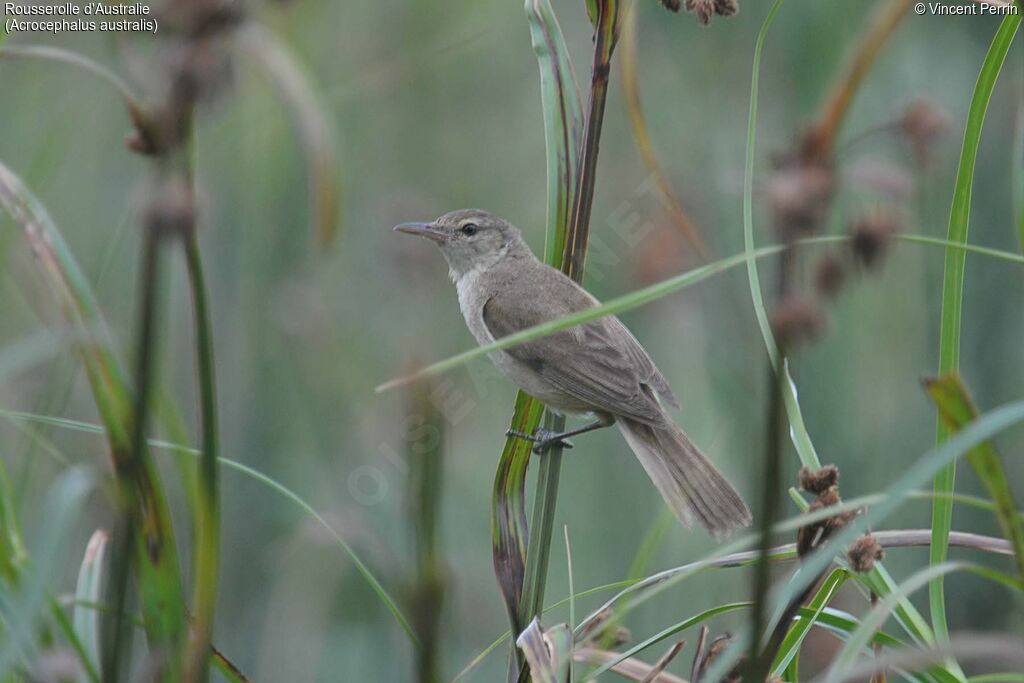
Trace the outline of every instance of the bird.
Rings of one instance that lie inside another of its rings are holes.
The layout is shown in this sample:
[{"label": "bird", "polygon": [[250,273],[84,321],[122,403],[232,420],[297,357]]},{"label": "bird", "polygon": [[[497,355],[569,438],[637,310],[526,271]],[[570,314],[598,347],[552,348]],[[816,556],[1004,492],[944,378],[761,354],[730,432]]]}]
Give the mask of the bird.
[{"label": "bird", "polygon": [[[648,353],[617,317],[608,315],[583,324],[487,354],[505,378],[558,414],[590,418],[588,425],[556,434],[539,428],[533,435],[510,431],[507,435],[532,441],[534,451],[540,454],[557,445],[573,447],[568,438],[615,424],[671,511],[688,528],[695,519],[716,539],[751,523],[751,514],[739,493],[671,418],[663,406],[680,409],[676,396]],[[441,249],[457,291],[459,306],[470,332],[481,346],[523,330],[598,305],[599,301],[567,275],[537,259],[514,224],[482,209],[461,209],[444,214],[433,221],[401,223],[392,229],[431,240]]]}]

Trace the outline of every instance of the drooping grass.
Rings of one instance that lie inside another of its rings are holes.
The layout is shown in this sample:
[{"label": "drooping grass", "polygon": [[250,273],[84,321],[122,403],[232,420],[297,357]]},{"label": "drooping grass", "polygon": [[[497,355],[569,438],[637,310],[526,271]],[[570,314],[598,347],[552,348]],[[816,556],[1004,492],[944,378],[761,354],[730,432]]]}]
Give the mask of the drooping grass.
[{"label": "drooping grass", "polygon": [[[994,435],[1024,420],[1024,401],[1017,401],[988,412],[948,440],[922,456],[886,489],[881,500],[832,536],[817,550],[805,558],[801,566],[788,583],[773,590],[772,602],[777,613],[797,595],[806,589],[810,584],[833,560],[836,555],[859,535],[879,524],[897,509],[907,498],[909,492],[934,476],[939,471]],[[749,634],[743,634],[720,658],[708,673],[709,681],[717,681],[727,672],[749,645]]]},{"label": "drooping grass", "polygon": [[[1020,13],[1003,19],[983,62],[970,104],[952,201],[947,237],[950,242],[967,244],[975,169],[983,125],[990,100],[1001,69],[1021,22]],[[959,368],[962,307],[965,265],[965,252],[947,248],[943,276],[938,373],[941,375]],[[933,540],[930,550],[930,564],[941,565],[948,556],[948,537],[951,526],[953,506],[949,498],[937,497],[933,502],[932,518]],[[941,643],[949,638],[943,578],[939,576],[929,585],[929,601],[933,628]],[[955,461],[936,473],[934,488],[937,493],[950,493],[954,491],[956,470]],[[936,426],[936,444],[942,444],[950,437],[950,429],[940,418]]]},{"label": "drooping grass", "polygon": [[109,443],[120,494],[140,517],[138,528],[146,530],[145,540],[135,538],[130,551],[136,556],[139,578],[137,584],[146,623],[147,635],[153,647],[178,652],[186,627],[184,610],[166,609],[166,605],[182,605],[182,583],[169,512],[160,482],[145,449],[131,441],[133,403],[127,380],[113,352],[95,296],[56,225],[45,210],[14,173],[0,164],[0,204],[13,219],[36,256],[35,262],[44,276],[67,320],[75,329],[78,348]]},{"label": "drooping grass", "polygon": [[[237,471],[261,483],[296,506],[321,526],[339,545],[374,592],[392,614],[415,647],[421,647],[420,643],[408,620],[396,602],[354,550],[320,513],[296,493],[266,474],[231,459],[219,457],[218,461],[221,466]],[[101,426],[71,419],[25,413],[0,409],[0,416],[10,420],[38,422],[60,428],[99,435],[105,434]],[[175,454],[198,458],[202,455],[199,449],[160,439],[148,439],[148,444],[153,448],[165,450]]]}]

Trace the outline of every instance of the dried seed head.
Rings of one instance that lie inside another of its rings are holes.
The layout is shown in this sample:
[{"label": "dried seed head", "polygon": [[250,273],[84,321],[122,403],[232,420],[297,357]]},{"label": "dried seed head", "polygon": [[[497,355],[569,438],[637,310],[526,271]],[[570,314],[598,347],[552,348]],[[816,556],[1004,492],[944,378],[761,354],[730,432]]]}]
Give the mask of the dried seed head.
[{"label": "dried seed head", "polygon": [[685,0],[685,6],[687,11],[695,16],[700,24],[704,25],[708,25],[712,16],[715,12],[715,0]]},{"label": "dried seed head", "polygon": [[855,572],[862,573],[870,572],[874,568],[875,562],[883,560],[885,555],[884,550],[877,541],[874,536],[869,533],[856,540],[850,547],[847,554],[852,568]]},{"label": "dried seed head", "polygon": [[[816,494],[816,499],[808,506],[807,515],[838,504],[842,501],[838,490],[839,470],[833,465],[828,465],[817,470],[811,470],[805,467],[800,470],[798,477],[800,486],[803,490]],[[859,514],[858,510],[841,512],[823,520],[815,521],[800,528],[797,533],[797,552],[799,557],[803,557],[819,546],[835,532],[842,528]]]},{"label": "dried seed head", "polygon": [[799,486],[803,490],[816,495],[820,495],[838,484],[839,476],[839,469],[834,465],[827,465],[815,470],[803,466],[798,473]]},{"label": "dried seed head", "polygon": [[923,98],[911,102],[906,108],[900,118],[900,129],[912,146],[916,158],[922,165],[927,164],[930,159],[930,148],[935,139],[942,135],[949,126],[951,120],[949,115],[935,102]]},{"label": "dried seed head", "polygon": [[881,159],[864,159],[849,165],[843,173],[843,178],[850,185],[894,199],[907,199],[912,196],[914,189],[914,179],[903,167]]},{"label": "dried seed head", "polygon": [[785,345],[793,345],[802,341],[815,338],[824,330],[826,323],[825,313],[817,300],[808,296],[790,296],[780,302],[773,312],[771,318],[772,329]]},{"label": "dried seed head", "polygon": [[[696,668],[700,672],[706,672],[714,663],[717,659],[729,646],[733,640],[732,634],[727,633],[718,636],[711,641],[707,649]],[[739,673],[742,669],[742,662],[739,662],[728,675],[723,679],[724,683],[740,683],[741,679]]]},{"label": "dried seed head", "polygon": [[879,210],[865,215],[855,220],[851,230],[853,237],[852,246],[856,261],[870,270],[880,265],[893,235],[899,232],[901,227],[901,222],[895,215],[889,212]]},{"label": "dried seed head", "polygon": [[773,213],[773,222],[775,230],[783,240],[790,241],[804,237],[817,231],[825,218],[835,189],[835,174],[829,169],[820,165],[788,165],[781,168],[772,175],[767,184],[766,196]]},{"label": "dried seed head", "polygon": [[815,283],[818,293],[825,298],[831,299],[838,295],[845,283],[846,274],[844,265],[841,259],[834,254],[827,254],[818,262],[815,274]]},{"label": "dried seed head", "polygon": [[[687,11],[695,16],[700,24],[707,26],[712,16],[716,14],[722,16],[734,16],[738,11],[738,5],[737,0],[685,0],[685,7]],[[661,0],[663,5],[676,12],[680,4],[679,0]]]},{"label": "dried seed head", "polygon": [[682,6],[682,0],[660,0],[661,4],[667,9],[673,12],[677,13],[681,10]]},{"label": "dried seed head", "polygon": [[185,234],[194,229],[196,215],[195,198],[190,184],[182,178],[175,178],[167,181],[157,189],[146,210],[146,224],[148,228],[166,235]]},{"label": "dried seed head", "polygon": [[737,14],[738,8],[737,0],[715,0],[715,10],[718,15],[727,17]]}]

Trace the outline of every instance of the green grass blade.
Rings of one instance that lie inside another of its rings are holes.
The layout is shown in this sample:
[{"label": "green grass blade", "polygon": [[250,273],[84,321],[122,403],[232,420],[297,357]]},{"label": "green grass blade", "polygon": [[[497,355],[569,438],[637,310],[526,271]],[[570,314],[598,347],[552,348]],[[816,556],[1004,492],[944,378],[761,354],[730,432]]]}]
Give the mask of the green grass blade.
[{"label": "green grass blade", "polygon": [[[744,250],[751,298],[759,328],[763,337],[772,367],[780,367],[778,360],[779,350],[772,332],[763,298],[756,262],[753,227],[753,183],[760,66],[762,52],[767,33],[783,1],[776,0],[763,22],[756,41],[753,61],[744,176],[743,217]],[[796,386],[790,374],[788,362],[783,362],[781,366],[783,370],[782,386],[784,406],[789,420],[791,438],[802,462],[806,467],[817,468],[821,466],[812,441],[805,425],[799,404]]]},{"label": "green grass blade", "polygon": [[[967,454],[967,460],[995,502],[998,519],[1004,535],[1013,547],[1019,575],[1024,580],[1024,525],[1019,517],[1009,481],[998,454],[991,442],[984,442]],[[937,406],[942,422],[953,432],[957,432],[978,416],[978,410],[970,394],[956,373],[948,373],[938,379],[927,382],[927,389]]]},{"label": "green grass blade", "polygon": [[658,633],[638,643],[602,665],[593,672],[592,677],[596,678],[614,667],[645,649],[690,627],[718,615],[750,607],[751,602],[735,602],[713,607],[685,620],[669,626]]},{"label": "green grass blade", "polygon": [[[948,225],[947,240],[954,242],[967,243],[975,168],[984,120],[996,81],[1020,24],[1020,14],[1012,14],[1003,19],[984,60],[973,94],[968,114]],[[965,265],[965,252],[947,249],[944,268],[940,330],[939,375],[959,368],[961,316]],[[948,556],[947,542],[952,520],[952,501],[938,496],[933,502],[932,517],[933,540],[930,550],[930,564],[941,565]],[[949,640],[943,579],[940,574],[929,587],[929,601],[933,629],[941,645]],[[933,487],[938,494],[954,492],[956,467],[953,460],[935,476]],[[939,419],[936,429],[936,443],[941,444],[949,438],[950,429]]]},{"label": "green grass blade", "polygon": [[819,617],[821,613],[848,577],[849,573],[844,569],[835,569],[825,580],[822,585],[805,608],[810,611],[810,615],[793,624],[780,646],[771,670],[773,675],[779,676],[791,663],[797,660],[800,648],[806,636]]},{"label": "green grass blade", "polygon": [[[421,646],[408,621],[393,599],[341,535],[327,522],[325,518],[300,496],[282,484],[265,474],[236,461],[221,457],[217,459],[222,466],[241,473],[263,484],[295,505],[328,532],[345,552],[360,573],[399,623],[415,646]],[[101,426],[71,419],[50,417],[0,409],[0,416],[15,420],[30,420],[65,429],[101,435],[105,432]],[[201,454],[199,449],[158,439],[148,439],[151,447],[198,458]]]},{"label": "green grass blade", "polygon": [[[932,477],[940,470],[982,442],[1007,428],[1024,420],[1024,401],[1017,401],[988,412],[944,443],[934,448],[916,461],[884,491],[882,499],[835,534],[818,550],[806,557],[790,582],[772,591],[772,601],[776,615],[819,576],[840,552],[867,529],[875,527],[895,511],[908,497],[908,493]],[[736,639],[734,646],[721,655],[707,675],[709,680],[715,681],[725,674],[747,648],[748,633]]]},{"label": "green grass blade", "polygon": [[[511,437],[506,440],[495,481],[492,514],[492,535],[495,568],[514,630],[518,633],[542,608],[556,504],[562,454],[560,448],[551,449],[540,462],[531,524],[527,526],[524,491],[526,472],[532,452],[530,443]],[[548,0],[527,0],[524,4],[540,74],[542,106],[545,130],[547,182],[547,213],[545,261],[556,267],[561,267],[573,208],[573,193],[579,181],[583,114],[569,52],[556,17]],[[539,426],[543,410],[540,403],[519,391],[510,428],[529,435]],[[565,419],[550,414],[546,419],[546,427],[553,431],[563,431]]]},{"label": "green grass blade", "polygon": [[583,130],[583,111],[573,67],[566,44],[556,17],[548,0],[526,0],[525,4],[532,44],[539,66],[546,155],[547,181],[547,229],[545,235],[545,263],[558,264],[564,250],[565,228],[570,219],[572,194],[577,181],[579,160],[576,152],[580,147]]},{"label": "green grass blade", "polygon": [[883,625],[900,601],[907,598],[917,590],[927,585],[938,576],[944,576],[955,571],[968,571],[1018,590],[1022,589],[1022,583],[1017,579],[987,568],[962,562],[947,562],[939,565],[930,565],[916,572],[903,582],[889,595],[878,602],[863,619],[844,647],[836,657],[826,677],[826,683],[833,683],[845,679],[844,673],[856,663],[861,652],[868,647],[874,635]]},{"label": "green grass blade", "polygon": [[[414,381],[446,372],[487,354],[531,341],[544,336],[609,315],[622,313],[650,303],[667,295],[687,288],[746,263],[748,258],[744,251],[671,277],[643,288],[609,300],[602,304],[552,321],[531,327],[486,345],[478,346],[432,364],[412,374],[396,378],[376,387],[377,393],[387,391]],[[910,234],[895,235],[896,240],[979,255],[1024,265],[1024,256],[1009,252],[989,248],[957,243],[942,239]],[[844,236],[822,236],[796,241],[797,246],[820,246],[846,243],[851,238]],[[785,247],[781,245],[772,245],[755,249],[753,259],[761,259],[780,253]]]},{"label": "green grass blade", "polygon": [[[129,428],[132,422],[132,401],[127,378],[117,360],[94,294],[55,223],[41,204],[14,173],[0,163],[0,206],[10,215],[32,249],[36,265],[53,292],[65,316],[74,329],[80,354],[104,428],[120,490],[136,502],[145,534],[133,540],[138,569],[138,590],[146,622],[147,635],[153,647],[177,652],[185,637],[186,625],[179,560],[164,492],[146,449],[139,453],[139,463],[134,462]],[[177,604],[181,609],[167,608]]]}]

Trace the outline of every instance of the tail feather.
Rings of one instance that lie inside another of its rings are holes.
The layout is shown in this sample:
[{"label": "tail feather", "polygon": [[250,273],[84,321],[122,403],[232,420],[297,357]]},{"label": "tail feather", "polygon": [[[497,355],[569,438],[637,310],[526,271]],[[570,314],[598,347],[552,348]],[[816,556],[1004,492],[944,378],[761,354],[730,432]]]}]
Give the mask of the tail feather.
[{"label": "tail feather", "polygon": [[678,426],[670,421],[657,427],[621,417],[617,423],[626,440],[669,507],[681,522],[690,527],[694,518],[715,537],[724,536],[734,529],[751,524],[751,515],[745,503],[733,487]]}]

